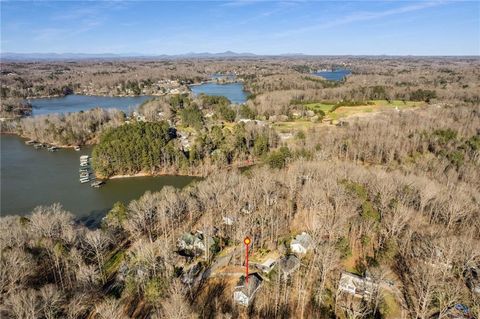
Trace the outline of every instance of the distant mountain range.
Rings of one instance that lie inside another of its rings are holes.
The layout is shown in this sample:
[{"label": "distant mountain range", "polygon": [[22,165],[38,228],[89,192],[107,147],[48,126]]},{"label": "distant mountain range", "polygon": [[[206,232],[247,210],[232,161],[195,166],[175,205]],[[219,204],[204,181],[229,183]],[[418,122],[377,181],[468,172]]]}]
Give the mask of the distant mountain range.
[{"label": "distant mountain range", "polygon": [[[164,54],[158,55],[151,54],[131,53],[116,54],[112,53],[96,53],[92,54],[88,53],[18,53],[8,52],[0,53],[0,59],[5,60],[69,60],[92,59],[118,59],[133,58],[131,59],[140,58],[169,58],[173,59],[178,58],[219,58],[242,57],[251,57],[262,56],[252,53],[245,52],[239,53],[231,51],[225,51],[227,52],[215,53],[205,52],[197,53],[193,52],[175,55],[168,55]],[[301,53],[289,53],[287,54],[280,54],[274,56],[301,56]]]},{"label": "distant mountain range", "polygon": [[299,53],[270,54],[264,55],[246,52],[239,53],[231,51],[219,52],[221,53],[202,52],[198,53],[192,52],[174,55],[161,54],[123,53],[118,54],[112,53],[22,53],[6,52],[0,53],[0,61],[31,61],[80,60],[123,59],[121,60],[130,59],[175,59],[196,58],[200,59],[217,58],[230,58],[279,57],[360,57],[376,59],[395,58],[414,58],[457,58],[461,59],[470,58],[478,58],[478,56],[421,56],[405,55],[401,56],[387,55],[314,55]]}]

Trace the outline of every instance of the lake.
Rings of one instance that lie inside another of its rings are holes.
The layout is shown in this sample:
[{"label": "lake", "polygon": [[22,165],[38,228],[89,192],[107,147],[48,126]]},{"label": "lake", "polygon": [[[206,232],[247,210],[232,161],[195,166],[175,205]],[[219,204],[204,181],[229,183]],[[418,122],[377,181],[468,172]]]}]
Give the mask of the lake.
[{"label": "lake", "polygon": [[56,152],[50,152],[45,149],[37,149],[23,144],[25,140],[13,135],[1,135],[1,178],[0,189],[1,193],[0,212],[1,216],[14,214],[23,215],[30,213],[33,208],[39,205],[49,205],[56,202],[61,203],[65,209],[71,212],[78,217],[95,216],[103,216],[118,200],[126,203],[141,196],[146,190],[159,191],[165,186],[170,185],[181,189],[198,178],[183,176],[136,177],[110,180],[101,188],[91,188],[89,183],[79,184],[79,155],[90,154],[92,148],[85,148],[78,152],[71,149],[62,149]]},{"label": "lake", "polygon": [[220,84],[216,83],[206,83],[198,85],[191,85],[190,88],[194,94],[194,95],[198,95],[202,93],[211,96],[223,96],[229,99],[233,103],[239,104],[244,103],[247,101],[248,94],[244,90],[243,83],[237,83]]},{"label": "lake", "polygon": [[346,77],[351,74],[351,71],[347,69],[335,69],[337,70],[313,72],[315,73],[312,74],[318,76],[325,78],[326,80],[333,81],[341,81]]},{"label": "lake", "polygon": [[101,96],[70,95],[62,97],[31,99],[28,101],[32,104],[33,110],[32,109],[33,115],[43,115],[57,113],[63,113],[85,111],[90,109],[99,107],[102,108],[115,108],[127,112],[131,111],[145,101],[151,98],[150,96],[121,97]]}]

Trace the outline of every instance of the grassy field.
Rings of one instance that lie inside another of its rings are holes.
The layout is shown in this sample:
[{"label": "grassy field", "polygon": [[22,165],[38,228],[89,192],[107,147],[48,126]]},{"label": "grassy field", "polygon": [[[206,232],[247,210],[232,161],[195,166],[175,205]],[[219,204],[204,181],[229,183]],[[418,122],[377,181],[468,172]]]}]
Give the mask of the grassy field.
[{"label": "grassy field", "polygon": [[312,127],[319,124],[308,120],[304,120],[300,119],[300,120],[291,121],[283,122],[277,122],[273,124],[273,127],[279,131],[281,133],[288,133],[293,131],[304,130]]},{"label": "grassy field", "polygon": [[325,113],[327,118],[335,120],[341,118],[349,116],[360,113],[367,113],[381,110],[386,109],[396,108],[400,110],[403,109],[418,106],[423,104],[423,102],[419,102],[395,100],[388,101],[386,100],[370,100],[369,104],[353,106],[342,106],[337,108],[334,110],[335,103],[323,102],[309,103],[304,105],[307,109],[316,112],[321,111]]},{"label": "grassy field", "polygon": [[307,109],[315,112],[319,111],[319,110],[324,112],[325,114],[329,112],[330,112],[334,105],[335,104],[317,103],[310,103],[304,105],[308,108]]},{"label": "grassy field", "polygon": [[416,102],[408,101],[404,102],[399,100],[394,100],[389,102],[385,100],[373,100],[373,105],[348,106],[344,106],[337,108],[334,112],[327,113],[327,117],[333,120],[337,120],[343,118],[364,113],[368,113],[380,111],[390,109],[396,109],[400,110],[413,107],[419,106],[423,104],[423,102]]},{"label": "grassy field", "polygon": [[373,100],[372,102],[379,106],[393,107],[404,108],[413,107],[418,106],[423,104],[424,102],[409,101],[393,100],[392,99],[389,103],[387,100]]},{"label": "grassy field", "polygon": [[393,295],[389,292],[384,292],[383,297],[383,303],[382,308],[384,308],[383,311],[387,313],[386,314],[385,318],[400,318],[402,314],[400,307],[397,302],[394,295]]},{"label": "grassy field", "polygon": [[[335,121],[352,116],[377,112],[384,110],[393,109],[403,110],[404,109],[420,106],[424,104],[424,102],[419,102],[395,100],[390,101],[384,100],[370,100],[369,104],[354,106],[343,106],[334,108],[335,104],[326,102],[318,102],[305,104],[307,109],[316,112],[321,111],[325,113],[325,120],[327,121],[332,120],[335,125]],[[322,122],[313,122],[304,118],[294,120],[274,123],[273,126],[279,133],[294,133],[300,131],[304,131],[308,129],[322,124]]]}]

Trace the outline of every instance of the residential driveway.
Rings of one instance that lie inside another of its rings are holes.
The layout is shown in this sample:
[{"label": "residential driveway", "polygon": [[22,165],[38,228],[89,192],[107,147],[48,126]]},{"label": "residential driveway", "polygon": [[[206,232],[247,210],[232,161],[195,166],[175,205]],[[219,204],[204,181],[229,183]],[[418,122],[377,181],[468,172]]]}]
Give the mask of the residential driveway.
[{"label": "residential driveway", "polygon": [[235,246],[230,248],[225,249],[227,250],[222,251],[221,255],[216,258],[214,263],[203,273],[203,278],[213,277],[218,276],[218,270],[219,270],[229,265],[232,258],[236,250]]}]

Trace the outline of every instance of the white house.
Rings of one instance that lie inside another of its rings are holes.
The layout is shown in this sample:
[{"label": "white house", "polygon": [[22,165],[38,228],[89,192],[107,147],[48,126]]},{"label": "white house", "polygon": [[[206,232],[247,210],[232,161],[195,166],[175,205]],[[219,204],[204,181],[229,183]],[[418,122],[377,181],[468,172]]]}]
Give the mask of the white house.
[{"label": "white house", "polygon": [[245,277],[243,275],[240,279],[239,282],[235,288],[234,293],[234,301],[239,304],[244,306],[248,306],[253,299],[257,291],[260,287],[262,283],[263,279],[256,273],[248,274],[248,283],[245,281]]},{"label": "white house", "polygon": [[234,224],[235,220],[234,217],[227,216],[223,216],[222,219],[223,220],[223,224],[230,226]]},{"label": "white house", "polygon": [[257,266],[257,267],[263,271],[263,272],[268,274],[275,266],[276,264],[276,260],[271,258],[270,258],[265,261]]},{"label": "white house", "polygon": [[308,252],[312,245],[312,239],[310,235],[305,232],[300,233],[302,234],[297,235],[290,245],[291,250],[295,253],[304,254]]}]

